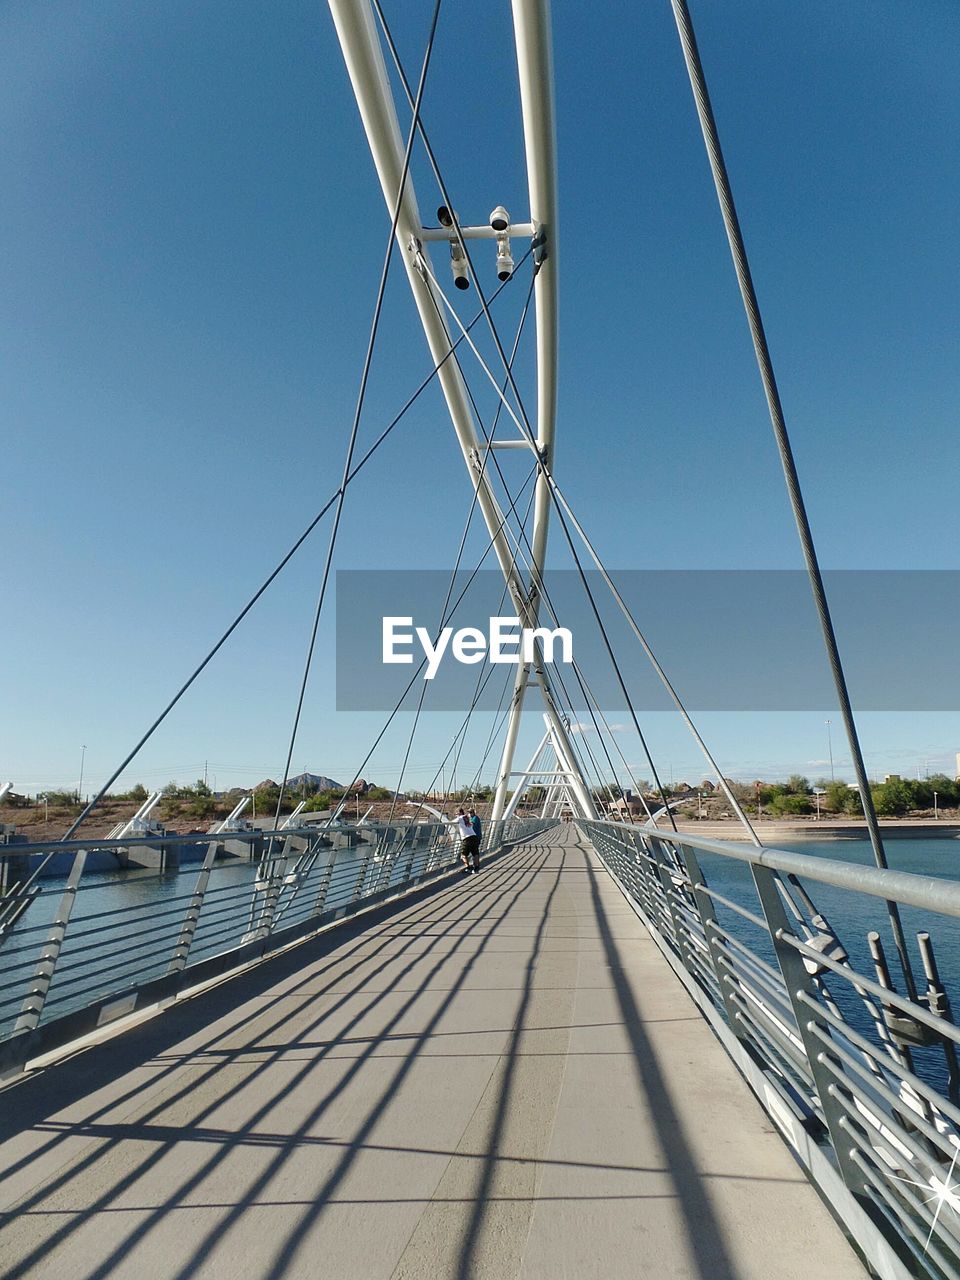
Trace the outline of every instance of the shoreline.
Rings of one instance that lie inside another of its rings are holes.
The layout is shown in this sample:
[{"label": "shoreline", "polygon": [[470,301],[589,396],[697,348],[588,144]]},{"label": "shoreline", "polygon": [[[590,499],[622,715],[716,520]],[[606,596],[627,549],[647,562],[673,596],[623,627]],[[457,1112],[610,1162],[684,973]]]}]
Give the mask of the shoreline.
[{"label": "shoreline", "polygon": [[[779,840],[792,841],[811,840],[838,841],[856,839],[868,840],[869,836],[866,823],[861,820],[814,819],[790,821],[762,819],[754,824],[757,834],[766,846]],[[884,839],[913,839],[930,838],[960,840],[960,822],[930,819],[902,819],[882,821],[879,829]],[[698,820],[681,819],[677,821],[677,829],[682,833],[713,839],[747,841],[749,837],[739,821],[732,817],[719,820]]]}]

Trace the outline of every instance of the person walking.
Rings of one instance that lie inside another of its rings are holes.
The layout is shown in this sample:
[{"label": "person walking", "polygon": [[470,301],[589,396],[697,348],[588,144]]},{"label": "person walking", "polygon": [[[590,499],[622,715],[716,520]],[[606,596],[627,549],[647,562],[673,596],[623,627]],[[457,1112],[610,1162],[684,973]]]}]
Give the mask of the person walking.
[{"label": "person walking", "polygon": [[457,821],[457,831],[461,841],[460,845],[459,854],[463,864],[464,873],[470,874],[475,870],[471,866],[471,858],[478,862],[479,842],[475,833],[470,819],[461,807],[458,812]]},{"label": "person walking", "polygon": [[482,823],[474,808],[472,807],[468,810],[468,815],[476,840],[473,850],[473,870],[475,874],[479,871],[479,861],[480,847],[482,839]]}]

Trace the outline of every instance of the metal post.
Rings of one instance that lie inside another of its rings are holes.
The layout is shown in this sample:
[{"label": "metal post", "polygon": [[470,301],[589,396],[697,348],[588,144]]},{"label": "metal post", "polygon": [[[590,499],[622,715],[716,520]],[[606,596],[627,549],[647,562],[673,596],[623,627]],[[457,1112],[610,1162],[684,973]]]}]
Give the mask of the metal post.
[{"label": "metal post", "polygon": [[87,854],[87,849],[80,849],[75,855],[69,876],[35,970],[29,992],[22,1006],[14,1028],[15,1032],[33,1031],[39,1023],[61,952],[66,931],[74,905]]},{"label": "metal post", "polygon": [[170,973],[182,971],[186,966],[188,957],[196,931],[200,913],[218,847],[217,840],[210,840],[190,903],[184,917],[179,936],[175,945],[169,968]]},{"label": "metal post", "polygon": [[275,857],[272,850],[273,839],[268,837],[271,846],[269,854],[265,856],[264,863],[269,865],[270,873],[263,906],[255,927],[256,937],[268,937],[274,926],[279,900],[283,887],[286,871],[289,864],[288,850],[291,843],[290,836],[284,839],[280,855]]},{"label": "metal post", "polygon": [[314,907],[314,914],[318,916],[322,913],[329,890],[339,851],[334,847],[330,849],[330,856],[319,886]]},{"label": "metal post", "polygon": [[667,907],[673,926],[674,935],[678,949],[681,953],[681,961],[691,977],[697,978],[697,962],[685,934],[685,924],[675,904],[674,898],[673,869],[676,865],[675,860],[667,857],[663,843],[652,837],[649,842],[657,864],[657,868]]},{"label": "metal post", "polygon": [[677,849],[690,882],[695,906],[700,919],[714,974],[717,982],[724,1011],[731,1031],[740,1038],[739,1028],[741,1024],[737,1016],[738,1010],[731,996],[729,983],[725,980],[727,975],[722,964],[716,929],[718,923],[713,900],[705,888],[706,880],[693,847],[682,843]]},{"label": "metal post", "polygon": [[853,1158],[851,1139],[841,1121],[845,1114],[832,1092],[840,1086],[824,1063],[829,1051],[811,1028],[816,1024],[828,1037],[831,1031],[825,1022],[815,1022],[815,1015],[801,995],[819,1006],[820,996],[799,952],[783,940],[785,936],[797,936],[792,927],[776,884],[776,873],[765,867],[751,863],[752,875],[763,913],[774,948],[813,1082],[821,1105],[840,1173],[848,1189],[855,1195],[863,1195],[865,1188],[864,1177]]}]

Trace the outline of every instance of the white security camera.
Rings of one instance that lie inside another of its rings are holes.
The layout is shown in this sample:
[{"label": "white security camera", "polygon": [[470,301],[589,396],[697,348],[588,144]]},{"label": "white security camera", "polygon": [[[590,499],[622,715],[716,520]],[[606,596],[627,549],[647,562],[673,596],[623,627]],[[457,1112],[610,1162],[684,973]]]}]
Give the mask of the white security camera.
[{"label": "white security camera", "polygon": [[510,279],[514,271],[514,262],[511,250],[509,236],[505,233],[497,235],[497,259],[496,263],[498,279],[502,282]]},{"label": "white security camera", "polygon": [[497,232],[505,232],[508,228],[510,224],[509,214],[502,205],[496,207],[489,216],[489,222],[492,229]]},{"label": "white security camera", "polygon": [[451,242],[451,269],[453,274],[455,286],[461,290],[467,290],[470,284],[466,258],[459,243]]},{"label": "white security camera", "polygon": [[446,205],[441,205],[437,211],[438,220],[441,226],[448,228],[453,227],[456,216],[455,210],[452,214],[451,211]]}]

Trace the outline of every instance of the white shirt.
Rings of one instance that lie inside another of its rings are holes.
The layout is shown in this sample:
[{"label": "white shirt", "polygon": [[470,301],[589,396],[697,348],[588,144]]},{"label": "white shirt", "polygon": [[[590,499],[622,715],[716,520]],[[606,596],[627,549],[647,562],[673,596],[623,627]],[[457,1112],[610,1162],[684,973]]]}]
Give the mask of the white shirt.
[{"label": "white shirt", "polygon": [[469,818],[465,816],[458,816],[457,821],[457,825],[458,833],[461,839],[465,839],[475,834]]}]

